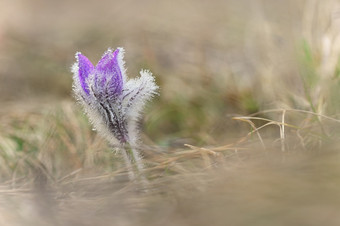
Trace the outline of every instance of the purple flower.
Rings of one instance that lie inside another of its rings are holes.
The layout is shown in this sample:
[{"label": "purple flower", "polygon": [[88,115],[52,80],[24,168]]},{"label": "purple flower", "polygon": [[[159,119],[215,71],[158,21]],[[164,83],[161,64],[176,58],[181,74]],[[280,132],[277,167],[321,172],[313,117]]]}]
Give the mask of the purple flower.
[{"label": "purple flower", "polygon": [[108,49],[95,67],[86,57],[79,52],[76,55],[77,62],[72,66],[73,78],[73,89],[79,102],[81,103],[95,128],[106,138],[113,144],[119,144],[123,145],[127,143],[134,145],[137,140],[137,132],[136,123],[146,102],[157,93],[158,86],[155,83],[154,78],[150,72],[145,70],[141,70],[139,79],[127,79],[123,60],[124,48],[118,48],[114,51]]}]

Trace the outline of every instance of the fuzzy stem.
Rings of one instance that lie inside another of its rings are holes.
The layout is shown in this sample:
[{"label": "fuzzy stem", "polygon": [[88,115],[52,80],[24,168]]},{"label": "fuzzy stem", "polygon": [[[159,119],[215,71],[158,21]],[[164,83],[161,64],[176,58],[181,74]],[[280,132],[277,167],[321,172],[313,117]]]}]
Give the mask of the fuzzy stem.
[{"label": "fuzzy stem", "polygon": [[136,178],[136,176],[133,169],[132,164],[132,162],[128,155],[128,150],[127,152],[126,148],[121,148],[121,152],[123,156],[128,172],[129,179],[132,181]]},{"label": "fuzzy stem", "polygon": [[133,160],[136,164],[136,165],[138,172],[142,172],[144,168],[142,161],[141,161],[142,159],[138,151],[132,147],[130,146],[131,153],[133,158]]},{"label": "fuzzy stem", "polygon": [[138,151],[132,147],[129,143],[125,143],[123,146],[123,150],[122,150],[129,172],[129,176],[132,181],[138,177],[139,177],[139,179],[142,184],[144,189],[146,189],[147,181],[143,173],[144,167],[142,161],[142,159]]},{"label": "fuzzy stem", "polygon": [[145,186],[147,183],[147,181],[145,177],[143,172],[144,170],[144,165],[142,161],[142,159],[140,155],[140,154],[137,149],[134,149],[131,145],[130,147],[134,162],[136,163],[137,171],[137,173],[141,174],[140,175],[141,181]]}]

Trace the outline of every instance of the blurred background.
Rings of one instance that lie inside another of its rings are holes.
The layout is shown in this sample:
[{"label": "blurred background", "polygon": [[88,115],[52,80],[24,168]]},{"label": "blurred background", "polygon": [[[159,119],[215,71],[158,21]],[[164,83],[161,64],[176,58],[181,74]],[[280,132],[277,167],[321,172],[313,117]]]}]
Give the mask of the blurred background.
[{"label": "blurred background", "polygon": [[32,107],[36,104],[37,109],[43,109],[42,104],[54,106],[65,100],[73,101],[71,90],[72,76],[69,70],[74,61],[75,52],[80,51],[89,57],[91,61],[97,62],[108,47],[115,48],[121,46],[126,48],[126,59],[129,77],[137,76],[141,68],[149,69],[154,73],[161,88],[161,95],[157,100],[150,104],[145,119],[147,123],[144,130],[158,144],[186,141],[215,144],[229,137],[233,137],[228,127],[235,126],[228,115],[253,113],[263,109],[289,107],[318,111],[329,109],[332,114],[336,113],[337,102],[328,97],[328,108],[323,104],[325,97],[319,96],[327,86],[327,96],[336,96],[339,92],[328,94],[334,84],[334,78],[338,76],[339,34],[339,7],[337,1],[251,1],[245,0],[183,1],[177,0],[169,2],[148,0],[144,1],[68,1],[18,0],[12,1],[2,0],[0,4],[0,100],[2,104],[2,115],[8,112],[7,107],[18,104],[19,108]]},{"label": "blurred background", "polygon": [[[56,225],[53,216],[61,217],[61,225],[106,225],[107,220],[116,220],[117,225],[167,225],[161,219],[172,219],[178,225],[206,225],[217,219],[216,225],[225,225],[226,216],[237,225],[318,225],[331,219],[328,225],[339,225],[337,211],[340,205],[340,197],[337,191],[339,183],[338,150],[340,100],[340,63],[340,0],[287,0],[283,1],[259,0],[182,0],[162,1],[112,0],[90,1],[64,0],[0,0],[0,180],[4,182],[0,186],[0,200],[5,200],[4,208],[0,207],[0,222],[19,222],[11,225]],[[124,47],[128,77],[138,76],[141,69],[151,69],[160,88],[160,95],[148,104],[140,124],[148,178],[154,190],[146,194],[135,193],[134,184],[120,181],[124,166],[119,154],[114,155],[106,142],[96,134],[73,97],[71,67],[75,60],[75,53],[79,50],[95,64],[108,48]],[[49,194],[36,200],[26,193],[32,186],[42,194],[48,189]],[[301,209],[296,214],[280,215],[291,210],[295,205]],[[210,171],[213,167],[223,171],[219,173]],[[251,215],[238,215],[249,210]],[[329,153],[320,157],[322,151]]]},{"label": "blurred background", "polygon": [[[129,77],[137,76],[141,68],[150,69],[154,74],[161,89],[161,95],[148,106],[144,131],[157,144],[192,142],[200,144],[216,144],[234,135],[228,127],[235,125],[227,114],[243,114],[253,113],[263,109],[287,107],[308,109],[317,108],[320,93],[323,88],[314,85],[322,77],[329,90],[329,79],[338,75],[338,56],[340,47],[338,34],[339,22],[338,1],[250,1],[246,0],[182,1],[132,1],[86,1],[2,0],[0,4],[0,97],[2,114],[9,113],[8,107],[44,109],[43,105],[55,106],[62,101],[74,102],[71,91],[72,76],[70,70],[76,51],[80,51],[96,63],[108,47],[115,48],[121,46],[126,49],[126,59]],[[331,103],[333,113],[337,103]],[[306,91],[306,86],[311,86],[313,90]]]}]

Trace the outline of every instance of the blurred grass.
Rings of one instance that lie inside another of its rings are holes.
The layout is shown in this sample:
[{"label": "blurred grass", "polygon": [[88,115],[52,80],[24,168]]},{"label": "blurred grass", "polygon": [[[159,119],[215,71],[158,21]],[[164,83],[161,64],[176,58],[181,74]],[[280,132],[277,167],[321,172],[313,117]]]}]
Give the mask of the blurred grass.
[{"label": "blurred grass", "polygon": [[[339,56],[340,52],[339,25],[339,2],[334,0],[320,1],[251,1],[247,0],[181,1],[120,1],[83,2],[62,0],[57,2],[17,0],[3,0],[0,4],[0,199],[6,204],[0,210],[0,223],[9,221],[16,225],[70,225],[106,225],[109,220],[120,225],[206,225],[216,220],[216,225],[225,225],[225,221],[238,225],[321,225],[316,215],[329,225],[337,225],[339,221],[336,212],[339,206],[338,183],[339,113],[340,107]],[[145,174],[150,180],[150,192],[142,193],[138,184],[126,181],[126,170],[119,153],[114,153],[105,141],[97,135],[72,97],[70,68],[74,60],[74,52],[81,51],[95,63],[107,47],[125,46],[128,76],[135,77],[141,68],[149,69],[155,74],[161,95],[148,105],[140,124],[144,144],[139,147],[144,153],[146,166]]]}]

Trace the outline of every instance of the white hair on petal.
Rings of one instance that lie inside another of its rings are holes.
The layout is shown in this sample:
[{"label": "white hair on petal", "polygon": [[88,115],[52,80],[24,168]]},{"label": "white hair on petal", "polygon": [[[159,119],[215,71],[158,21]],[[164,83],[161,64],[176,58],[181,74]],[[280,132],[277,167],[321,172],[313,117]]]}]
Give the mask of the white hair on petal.
[{"label": "white hair on petal", "polygon": [[120,50],[119,51],[117,58],[118,56],[118,64],[121,71],[122,76],[123,80],[124,84],[125,83],[127,79],[126,72],[127,70],[125,66],[124,56],[125,54],[125,49],[122,47],[121,47],[116,48]]}]

